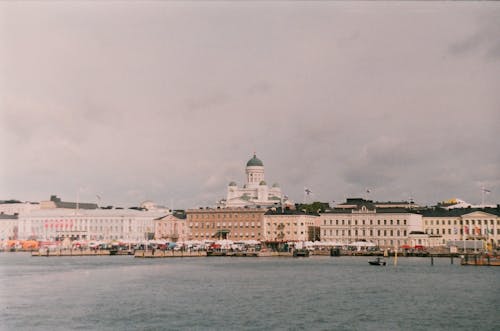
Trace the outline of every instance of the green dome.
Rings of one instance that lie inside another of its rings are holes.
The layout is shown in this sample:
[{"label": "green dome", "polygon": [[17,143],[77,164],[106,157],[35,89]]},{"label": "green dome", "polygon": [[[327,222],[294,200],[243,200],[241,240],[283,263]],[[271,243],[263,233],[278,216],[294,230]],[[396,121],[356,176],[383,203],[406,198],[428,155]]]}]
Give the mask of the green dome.
[{"label": "green dome", "polygon": [[255,154],[254,154],[253,158],[248,161],[246,166],[248,167],[251,166],[263,166],[263,164],[261,160],[257,158]]},{"label": "green dome", "polygon": [[275,183],[271,186],[274,188],[279,188],[280,187],[278,183]]},{"label": "green dome", "polygon": [[258,184],[262,186],[263,185],[267,185],[267,183],[263,180]]},{"label": "green dome", "polygon": [[231,181],[228,186],[237,186],[237,183],[233,181]]}]

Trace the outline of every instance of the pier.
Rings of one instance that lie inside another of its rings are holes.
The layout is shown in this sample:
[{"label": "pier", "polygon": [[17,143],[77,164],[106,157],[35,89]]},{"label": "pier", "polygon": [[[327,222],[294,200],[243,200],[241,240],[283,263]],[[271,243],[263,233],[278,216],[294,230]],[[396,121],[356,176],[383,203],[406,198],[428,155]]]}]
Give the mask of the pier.
[{"label": "pier", "polygon": [[186,251],[164,250],[166,251],[160,250],[136,250],[134,254],[134,258],[162,258],[185,257],[207,257],[207,251]]},{"label": "pier", "polygon": [[73,249],[49,250],[45,250],[41,249],[41,250],[31,252],[31,256],[38,257],[56,257],[79,256],[103,256],[116,255],[107,250],[93,250],[89,249],[85,250]]}]

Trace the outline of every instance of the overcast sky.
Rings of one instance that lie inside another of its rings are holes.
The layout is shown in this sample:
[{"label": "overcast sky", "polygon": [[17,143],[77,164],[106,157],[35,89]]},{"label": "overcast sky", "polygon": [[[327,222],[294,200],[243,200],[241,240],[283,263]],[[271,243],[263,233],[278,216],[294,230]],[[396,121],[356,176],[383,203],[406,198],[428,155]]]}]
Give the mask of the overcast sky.
[{"label": "overcast sky", "polygon": [[346,197],[363,196],[369,187],[369,198],[380,201],[414,198],[417,203],[428,204],[455,197],[480,204],[482,184],[491,191],[485,202],[500,203],[500,3],[490,2],[375,2],[186,2],[0,2],[0,199],[47,200],[52,193],[69,202],[79,198],[94,203],[98,194],[103,205],[131,206],[147,200],[178,208],[209,206],[225,196],[227,183],[232,180],[243,185],[245,164],[255,151],[264,164],[267,183],[279,182],[285,194],[301,202],[305,186],[312,190],[314,200],[342,202]]}]

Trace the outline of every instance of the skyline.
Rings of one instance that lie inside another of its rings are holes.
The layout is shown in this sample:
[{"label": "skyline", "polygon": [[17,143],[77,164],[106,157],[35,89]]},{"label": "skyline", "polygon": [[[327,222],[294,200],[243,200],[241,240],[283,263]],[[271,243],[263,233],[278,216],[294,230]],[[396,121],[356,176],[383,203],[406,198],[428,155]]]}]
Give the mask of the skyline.
[{"label": "skyline", "polygon": [[500,199],[500,144],[494,135],[500,130],[500,39],[500,5],[496,3],[350,3],[313,2],[229,3],[225,2],[191,3],[166,2],[136,3],[55,2],[37,3],[1,2],[0,7],[0,156],[0,199],[47,200],[53,193],[65,200],[95,201],[97,195],[102,197],[102,205],[135,205],[147,199],[176,209],[212,205],[225,196],[229,181],[243,184],[245,163],[255,154],[263,161],[267,183],[279,182],[285,195],[301,203],[305,188],[312,190],[311,200],[340,202],[349,197],[364,197],[368,188],[372,200],[404,200],[411,198],[422,205],[457,197],[474,204],[481,203],[483,186],[490,191],[484,202],[496,204]]}]

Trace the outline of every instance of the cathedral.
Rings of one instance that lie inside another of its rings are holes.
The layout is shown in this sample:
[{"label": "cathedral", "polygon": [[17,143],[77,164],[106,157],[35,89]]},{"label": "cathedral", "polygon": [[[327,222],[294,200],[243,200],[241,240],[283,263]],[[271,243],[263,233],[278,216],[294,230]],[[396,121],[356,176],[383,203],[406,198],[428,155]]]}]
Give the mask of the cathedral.
[{"label": "cathedral", "polygon": [[251,207],[260,206],[267,207],[281,205],[283,198],[283,203],[289,202],[288,201],[287,197],[282,195],[281,189],[278,183],[274,183],[271,187],[268,186],[264,178],[264,166],[262,161],[254,155],[246,164],[246,183],[240,189],[234,181],[230,182],[227,188],[227,198],[221,201],[221,206],[226,207]]}]

